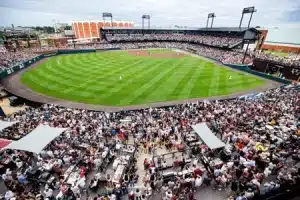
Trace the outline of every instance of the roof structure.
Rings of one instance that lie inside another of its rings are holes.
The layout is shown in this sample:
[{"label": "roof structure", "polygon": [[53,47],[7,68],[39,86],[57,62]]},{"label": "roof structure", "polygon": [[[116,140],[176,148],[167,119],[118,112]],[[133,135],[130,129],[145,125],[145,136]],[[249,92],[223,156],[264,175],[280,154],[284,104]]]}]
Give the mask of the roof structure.
[{"label": "roof structure", "polygon": [[125,30],[123,29],[132,30],[153,30],[157,30],[174,31],[178,31],[182,30],[189,31],[202,31],[221,32],[239,32],[241,33],[246,31],[249,30],[256,32],[260,32],[258,30],[254,28],[242,27],[241,28],[237,27],[224,27],[206,28],[193,28],[189,27],[183,28],[175,28],[169,27],[171,28],[161,27],[152,27],[149,29],[147,28],[143,29],[140,27],[130,27],[126,28],[112,27],[103,27],[104,30]]},{"label": "roof structure", "polygon": [[216,149],[224,147],[225,145],[222,141],[215,136],[205,123],[201,123],[197,124],[192,126],[192,127],[197,134],[206,145],[211,149]]},{"label": "roof structure", "polygon": [[66,128],[53,128],[47,125],[46,125],[41,124],[37,127],[31,132],[25,136],[21,139],[17,141],[12,142],[8,147],[10,149],[14,149],[32,152],[37,154],[41,152],[45,147],[47,145],[58,136],[66,130],[68,129]]},{"label": "roof structure", "polygon": [[200,28],[199,30],[203,31],[207,31],[222,32],[244,32],[248,30],[253,30],[251,31],[259,32],[258,30],[254,28],[242,27],[241,28],[237,27],[216,27],[212,28]]}]

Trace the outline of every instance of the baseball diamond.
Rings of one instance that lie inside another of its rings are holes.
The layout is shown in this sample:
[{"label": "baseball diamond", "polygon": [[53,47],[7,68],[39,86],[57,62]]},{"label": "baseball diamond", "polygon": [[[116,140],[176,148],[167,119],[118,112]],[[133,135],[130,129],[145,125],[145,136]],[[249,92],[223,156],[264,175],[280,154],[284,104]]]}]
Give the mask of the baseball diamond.
[{"label": "baseball diamond", "polygon": [[149,49],[145,50],[112,51],[80,54],[62,55],[50,58],[36,67],[29,70],[21,77],[21,82],[36,92],[42,94],[60,99],[90,104],[116,106],[126,106],[185,99],[196,98],[201,98],[226,95],[246,91],[260,87],[264,85],[266,81],[260,78],[240,72],[234,71],[215,62],[207,59],[190,55],[170,49]]}]

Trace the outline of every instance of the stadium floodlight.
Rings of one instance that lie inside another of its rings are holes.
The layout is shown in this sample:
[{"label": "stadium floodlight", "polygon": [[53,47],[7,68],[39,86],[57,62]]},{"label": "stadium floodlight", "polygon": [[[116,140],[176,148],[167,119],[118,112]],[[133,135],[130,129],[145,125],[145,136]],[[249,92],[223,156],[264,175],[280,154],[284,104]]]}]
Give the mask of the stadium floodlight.
[{"label": "stadium floodlight", "polygon": [[150,15],[142,15],[142,29],[144,29],[144,21],[145,19],[148,20],[148,29],[150,29]]},{"label": "stadium floodlight", "polygon": [[113,18],[112,13],[108,13],[106,12],[102,14],[102,16],[104,23],[104,27],[105,25],[105,20],[106,18],[110,18],[112,29],[113,27]]},{"label": "stadium floodlight", "polygon": [[251,13],[251,15],[248,23],[248,27],[249,29],[252,18],[254,12],[258,12],[257,11],[253,5],[252,7],[248,7],[243,9],[241,19],[240,21],[239,28],[241,28],[242,23],[244,15],[244,14],[248,14]]},{"label": "stadium floodlight", "polygon": [[216,17],[215,13],[209,13],[208,16],[207,21],[206,28],[208,28],[209,19],[212,18],[211,24],[211,28],[212,28],[214,19]]}]

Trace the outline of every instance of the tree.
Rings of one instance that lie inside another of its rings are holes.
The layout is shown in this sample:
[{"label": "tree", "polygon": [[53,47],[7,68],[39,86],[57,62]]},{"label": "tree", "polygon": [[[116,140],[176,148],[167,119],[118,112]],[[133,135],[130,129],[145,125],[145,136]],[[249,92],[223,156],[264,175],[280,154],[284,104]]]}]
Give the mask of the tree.
[{"label": "tree", "polygon": [[54,33],[55,31],[54,27],[50,26],[44,26],[43,29],[44,32],[47,33]]},{"label": "tree", "polygon": [[65,27],[64,30],[72,30],[72,26],[69,26],[69,25]]}]

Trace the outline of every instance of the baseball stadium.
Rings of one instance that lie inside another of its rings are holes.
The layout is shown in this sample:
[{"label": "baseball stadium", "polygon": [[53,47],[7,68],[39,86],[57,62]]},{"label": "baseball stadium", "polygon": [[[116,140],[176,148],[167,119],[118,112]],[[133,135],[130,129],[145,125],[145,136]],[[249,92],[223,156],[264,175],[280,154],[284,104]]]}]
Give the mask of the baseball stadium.
[{"label": "baseball stadium", "polygon": [[[206,29],[196,30],[184,30],[179,34],[174,30],[136,29],[126,27],[122,30],[122,26],[111,29],[107,27],[99,28],[99,43],[92,44],[93,48],[86,47],[82,50],[55,50],[44,54],[44,59],[40,59],[30,67],[15,74],[6,79],[7,83],[12,79],[17,82],[9,87],[13,87],[18,90],[20,96],[25,96],[31,100],[46,103],[51,103],[55,102],[68,107],[83,108],[107,111],[112,111],[134,109],[170,105],[203,99],[228,99],[263,90],[269,88],[277,87],[280,83],[256,74],[247,70],[247,64],[253,62],[248,55],[228,50],[245,43],[245,37],[254,37],[247,43],[254,43],[258,35],[258,30],[251,28],[238,29],[230,28],[219,29],[214,31]],[[76,27],[80,27],[80,23],[74,23],[75,33],[79,38],[84,35],[89,38],[94,38],[95,30],[77,30]],[[98,26],[105,23],[92,23],[88,26],[81,22],[81,28]],[[204,42],[211,43],[220,48],[215,49],[207,44],[199,46],[202,40],[204,36]],[[231,64],[234,58],[240,66]],[[218,58],[214,57],[214,52],[219,53]],[[233,35],[227,37],[228,31]],[[196,34],[204,34],[201,38]],[[238,71],[237,67],[244,68]],[[100,48],[105,46],[109,48]],[[82,45],[78,45],[80,49]]]},{"label": "baseball stadium", "polygon": [[[269,31],[250,26],[252,17],[257,11],[256,7],[243,8],[239,27],[213,27],[215,13],[208,13],[206,27],[200,28],[177,27],[173,28],[156,28],[150,23],[151,15],[142,15],[142,25],[138,27],[134,21],[115,21],[112,13],[104,12],[100,21],[73,21],[70,30],[59,31],[55,24],[55,32],[52,36],[10,28],[0,31],[3,41],[0,47],[1,88],[0,121],[0,192],[6,200],[40,199],[137,200],[194,200],[198,199],[225,200],[299,199],[300,171],[300,94],[300,61],[298,44],[293,46],[264,44]],[[251,15],[247,27],[242,27],[244,15]]]}]

